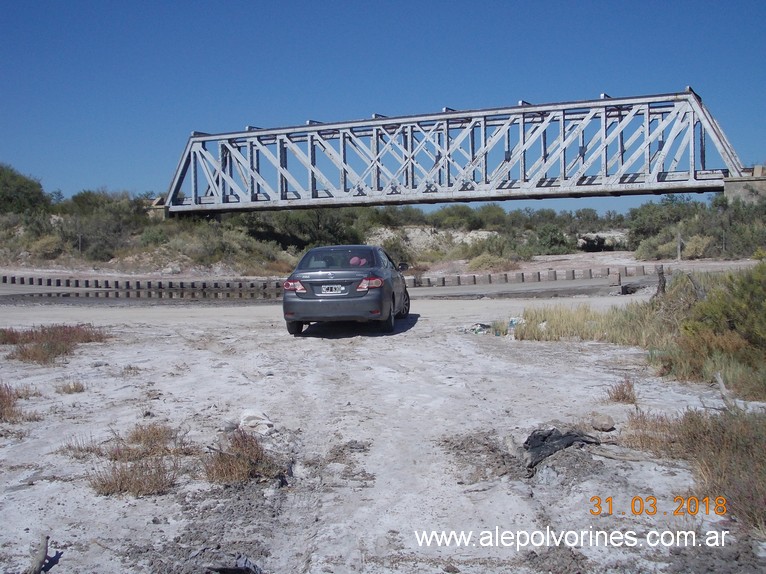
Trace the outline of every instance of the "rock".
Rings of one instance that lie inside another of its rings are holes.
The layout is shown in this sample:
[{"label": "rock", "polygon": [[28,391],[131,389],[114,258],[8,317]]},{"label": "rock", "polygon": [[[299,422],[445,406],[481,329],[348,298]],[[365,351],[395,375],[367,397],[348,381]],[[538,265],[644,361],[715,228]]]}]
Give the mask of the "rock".
[{"label": "rock", "polygon": [[252,430],[262,435],[270,434],[274,429],[274,423],[269,419],[267,415],[262,412],[253,410],[247,410],[242,413],[239,424],[240,428]]},{"label": "rock", "polygon": [[598,431],[609,432],[615,429],[615,424],[614,419],[610,416],[606,414],[595,414],[591,420],[591,425],[593,429]]},{"label": "rock", "polygon": [[231,432],[236,430],[240,426],[237,422],[232,420],[226,419],[219,428],[218,430],[224,432]]}]

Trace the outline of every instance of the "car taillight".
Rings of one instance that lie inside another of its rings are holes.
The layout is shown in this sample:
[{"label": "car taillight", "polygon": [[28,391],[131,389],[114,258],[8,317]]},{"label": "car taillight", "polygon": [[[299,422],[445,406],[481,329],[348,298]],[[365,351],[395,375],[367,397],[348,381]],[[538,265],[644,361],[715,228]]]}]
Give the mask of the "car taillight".
[{"label": "car taillight", "polygon": [[289,279],[283,282],[283,291],[293,291],[297,293],[305,293],[306,289],[299,280],[289,280]]},{"label": "car taillight", "polygon": [[356,291],[365,291],[370,289],[381,288],[383,287],[384,283],[383,279],[376,277],[365,277],[359,284]]}]

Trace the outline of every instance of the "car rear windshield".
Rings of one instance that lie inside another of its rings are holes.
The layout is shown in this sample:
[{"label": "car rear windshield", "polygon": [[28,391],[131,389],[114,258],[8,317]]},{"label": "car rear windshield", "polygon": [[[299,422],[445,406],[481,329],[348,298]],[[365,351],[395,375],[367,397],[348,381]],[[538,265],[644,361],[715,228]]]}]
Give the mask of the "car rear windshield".
[{"label": "car rear windshield", "polygon": [[299,264],[298,269],[304,270],[325,269],[346,269],[369,268],[374,266],[374,255],[372,249],[358,248],[343,248],[341,249],[315,249],[306,254]]}]

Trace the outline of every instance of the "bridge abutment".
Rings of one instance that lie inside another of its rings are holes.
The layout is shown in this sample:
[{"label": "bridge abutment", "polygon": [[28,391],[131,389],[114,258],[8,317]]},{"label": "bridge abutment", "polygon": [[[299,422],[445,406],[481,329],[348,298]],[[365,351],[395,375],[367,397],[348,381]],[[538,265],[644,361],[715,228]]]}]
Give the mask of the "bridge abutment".
[{"label": "bridge abutment", "polygon": [[738,199],[746,203],[755,203],[761,198],[766,197],[766,166],[761,165],[753,167],[753,175],[745,177],[727,178],[724,181],[724,195],[730,201]]}]

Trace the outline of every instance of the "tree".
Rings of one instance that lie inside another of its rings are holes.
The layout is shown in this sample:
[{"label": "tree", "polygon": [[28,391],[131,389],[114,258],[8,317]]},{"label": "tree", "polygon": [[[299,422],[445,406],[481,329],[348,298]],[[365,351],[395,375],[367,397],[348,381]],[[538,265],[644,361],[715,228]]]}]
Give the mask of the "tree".
[{"label": "tree", "polygon": [[434,226],[438,228],[457,229],[469,231],[481,228],[481,220],[474,210],[470,207],[466,205],[448,205],[430,214],[429,219]]},{"label": "tree", "polygon": [[537,237],[537,245],[541,252],[545,254],[558,254],[569,253],[574,250],[574,245],[555,224],[549,223],[544,223],[538,229],[536,233]]},{"label": "tree", "polygon": [[576,209],[574,216],[576,220],[577,230],[580,232],[595,232],[600,230],[600,219],[596,210],[591,208]]},{"label": "tree", "polygon": [[545,224],[556,225],[558,216],[555,210],[548,208],[544,208],[535,211],[531,211],[529,224],[533,230],[538,229]]},{"label": "tree", "polygon": [[50,208],[51,202],[50,197],[46,195],[39,181],[22,175],[16,170],[7,164],[0,164],[0,213],[16,213],[20,214],[38,211],[46,211]]},{"label": "tree", "polygon": [[476,210],[476,212],[482,223],[482,228],[484,229],[498,231],[503,231],[507,225],[507,218],[505,210],[497,203],[484,204]]},{"label": "tree", "polygon": [[705,211],[705,205],[700,202],[693,201],[687,196],[668,195],[663,198],[659,204],[652,202],[647,203],[637,208],[629,209],[629,249],[636,249],[643,240],[657,235],[683,220]]},{"label": "tree", "polygon": [[607,210],[603,219],[605,228],[613,228],[622,227],[625,223],[625,218],[623,214],[618,213],[614,210]]}]

